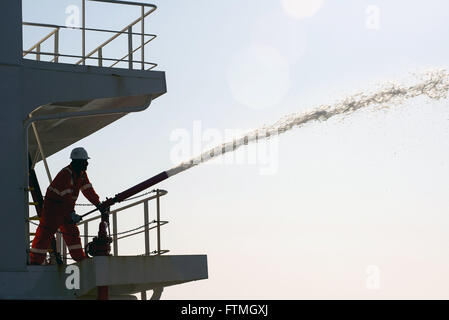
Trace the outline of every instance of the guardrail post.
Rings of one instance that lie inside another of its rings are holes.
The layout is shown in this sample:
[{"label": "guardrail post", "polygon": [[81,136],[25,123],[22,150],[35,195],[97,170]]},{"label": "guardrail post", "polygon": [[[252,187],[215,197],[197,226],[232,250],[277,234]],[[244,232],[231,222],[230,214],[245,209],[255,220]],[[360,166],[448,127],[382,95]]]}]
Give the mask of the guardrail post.
[{"label": "guardrail post", "polygon": [[103,66],[102,59],[102,48],[101,46],[98,50],[98,63],[99,67],[102,67]]},{"label": "guardrail post", "polygon": [[[149,256],[150,254],[150,246],[149,227],[149,210],[148,201],[145,201],[144,204],[144,213],[145,233],[145,256]],[[147,296],[146,291],[141,291],[141,300],[147,300]]]},{"label": "guardrail post", "polygon": [[160,255],[161,253],[161,247],[160,228],[160,191],[158,188],[156,191],[157,196],[156,200],[157,208],[157,254]]},{"label": "guardrail post", "polygon": [[89,241],[88,236],[88,222],[85,222],[84,225],[84,247],[86,247],[86,245],[87,245]]},{"label": "guardrail post", "polygon": [[144,215],[145,233],[145,255],[150,255],[150,246],[149,227],[149,210],[148,201],[145,201],[144,204]]},{"label": "guardrail post", "polygon": [[59,28],[57,28],[54,35],[54,56],[55,54],[54,61],[56,63],[58,63],[59,57]]},{"label": "guardrail post", "polygon": [[82,0],[82,53],[83,65],[85,65],[86,54],[85,37],[86,39],[85,28],[85,0]]},{"label": "guardrail post", "polygon": [[141,7],[141,70],[144,70],[145,68],[145,45],[144,40],[145,42],[144,32],[145,34],[145,26],[144,22],[145,20],[145,10],[143,4]]},{"label": "guardrail post", "polygon": [[36,56],[36,60],[39,61],[40,61],[40,56],[41,46],[39,43],[36,48],[36,53],[37,51]]},{"label": "guardrail post", "polygon": [[128,28],[128,59],[129,69],[133,69],[133,47],[132,30],[132,26]]},{"label": "guardrail post", "polygon": [[117,226],[117,217],[116,212],[113,212],[112,214],[112,218],[113,236],[113,254],[114,256],[118,256],[118,251]]}]

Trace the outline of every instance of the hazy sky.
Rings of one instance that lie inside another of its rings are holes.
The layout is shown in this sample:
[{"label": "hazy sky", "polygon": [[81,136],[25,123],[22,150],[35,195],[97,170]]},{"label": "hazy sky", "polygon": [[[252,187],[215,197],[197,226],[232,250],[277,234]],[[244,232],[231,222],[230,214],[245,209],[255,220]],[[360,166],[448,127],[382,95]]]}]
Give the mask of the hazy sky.
[{"label": "hazy sky", "polygon": [[[449,234],[449,116],[448,99],[437,102],[420,97],[402,105],[379,111],[363,110],[349,117],[332,119],[324,123],[313,123],[285,134],[268,144],[240,149],[235,159],[199,166],[157,185],[170,193],[162,200],[162,218],[171,221],[162,231],[162,246],[173,254],[208,254],[209,279],[168,288],[163,293],[164,299],[199,299],[424,298],[449,298]],[[166,71],[168,93],[153,102],[148,111],[128,116],[47,159],[53,176],[67,163],[71,147],[84,146],[90,155],[89,177],[103,200],[179,163],[177,151],[188,148],[193,155],[210,145],[212,138],[224,137],[232,131],[245,130],[274,122],[284,115],[331,103],[361,90],[373,91],[386,81],[413,81],[413,72],[449,66],[449,2],[442,0],[421,1],[241,0],[172,0],[152,2],[159,8],[148,20],[146,32],[159,36],[147,47],[147,60],[158,64],[157,70]],[[139,16],[139,10],[88,2],[87,26],[120,29]],[[80,1],[24,0],[24,21],[65,24],[68,16],[66,9],[71,5],[80,6]],[[139,207],[119,217],[119,231],[143,225],[143,209]],[[126,255],[144,253],[143,235],[120,242],[119,253]],[[79,53],[80,34],[61,35],[61,51]],[[123,45],[115,45],[107,54],[120,59],[128,49]],[[27,48],[40,37],[27,28],[23,42]],[[49,185],[41,162],[37,167],[43,191]],[[96,47],[103,38],[88,33],[88,50]],[[79,207],[78,214],[88,211]]]}]

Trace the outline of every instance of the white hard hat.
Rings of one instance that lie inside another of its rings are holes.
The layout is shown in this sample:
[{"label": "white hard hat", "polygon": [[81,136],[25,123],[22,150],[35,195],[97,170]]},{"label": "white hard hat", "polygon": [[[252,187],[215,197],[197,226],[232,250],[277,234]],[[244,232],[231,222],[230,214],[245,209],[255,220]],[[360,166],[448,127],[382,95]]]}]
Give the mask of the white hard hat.
[{"label": "white hard hat", "polygon": [[90,159],[87,152],[84,148],[80,147],[73,149],[70,156],[71,159],[83,159],[85,160]]}]

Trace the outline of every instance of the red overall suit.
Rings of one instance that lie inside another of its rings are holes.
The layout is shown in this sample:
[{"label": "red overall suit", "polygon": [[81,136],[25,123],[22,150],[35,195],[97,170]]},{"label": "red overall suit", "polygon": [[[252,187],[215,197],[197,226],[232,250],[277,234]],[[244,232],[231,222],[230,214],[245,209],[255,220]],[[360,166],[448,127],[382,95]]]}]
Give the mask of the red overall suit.
[{"label": "red overall suit", "polygon": [[30,264],[42,264],[45,259],[51,239],[59,227],[65,242],[74,261],[80,261],[86,258],[81,243],[80,234],[77,225],[71,222],[70,214],[74,211],[74,207],[80,191],[90,202],[96,206],[100,204],[99,197],[93,188],[84,170],[78,177],[70,165],[61,170],[47,189],[41,218],[30,251]]}]

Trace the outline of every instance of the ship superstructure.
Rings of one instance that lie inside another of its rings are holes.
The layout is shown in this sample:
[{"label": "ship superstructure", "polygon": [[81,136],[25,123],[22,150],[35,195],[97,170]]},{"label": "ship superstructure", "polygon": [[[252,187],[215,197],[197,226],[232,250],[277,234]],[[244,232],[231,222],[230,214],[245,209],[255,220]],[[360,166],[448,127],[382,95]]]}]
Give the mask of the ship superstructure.
[{"label": "ship superstructure", "polygon": [[[145,47],[157,36],[145,33],[145,21],[157,8],[152,4],[123,1],[95,0],[82,0],[81,16],[83,24],[76,29],[82,34],[81,53],[76,55],[61,52],[59,44],[68,26],[22,21],[22,1],[0,1],[0,38],[3,44],[0,53],[0,62],[2,114],[0,122],[2,150],[7,151],[0,163],[3,174],[0,184],[3,206],[1,212],[0,237],[5,252],[0,262],[0,299],[88,299],[96,297],[98,287],[109,287],[109,298],[125,299],[133,298],[132,294],[142,293],[142,298],[146,299],[146,290],[153,290],[153,299],[160,298],[164,287],[208,278],[207,257],[203,255],[169,255],[167,250],[161,249],[161,227],[168,222],[161,220],[160,200],[168,191],[158,189],[146,194],[144,198],[130,201],[111,211],[112,254],[108,256],[96,256],[75,264],[70,264],[65,246],[59,235],[57,247],[63,258],[64,265],[32,266],[28,264],[29,247],[33,236],[29,225],[38,222],[33,207],[40,204],[29,195],[40,187],[37,181],[32,182],[30,176],[36,163],[43,161],[50,181],[51,177],[46,158],[103,128],[129,113],[145,111],[156,98],[166,93],[165,72],[154,70],[156,64],[146,61]],[[137,6],[142,14],[134,21],[120,30],[95,29],[86,27],[85,14],[90,2],[100,2],[114,6]],[[145,233],[145,242],[142,246],[142,256],[120,256],[118,248],[120,239],[136,234],[117,232],[117,215],[136,205],[143,205],[143,228],[137,232]],[[23,29],[32,27],[48,28],[48,34],[29,48],[23,49]],[[128,37],[127,55],[115,57],[103,57],[103,50],[119,37]],[[86,44],[87,32],[102,32],[111,34],[110,38],[91,50]],[[83,220],[84,246],[89,242],[88,235],[98,231],[99,216]],[[79,270],[79,285],[71,288],[67,285],[68,277],[74,275],[70,270]],[[148,209],[150,201],[155,201],[157,209],[155,219],[151,220]],[[151,250],[149,232],[157,232],[156,250]],[[52,50],[42,50],[47,42],[52,42]],[[139,45],[134,44],[133,37],[140,37]]]}]

